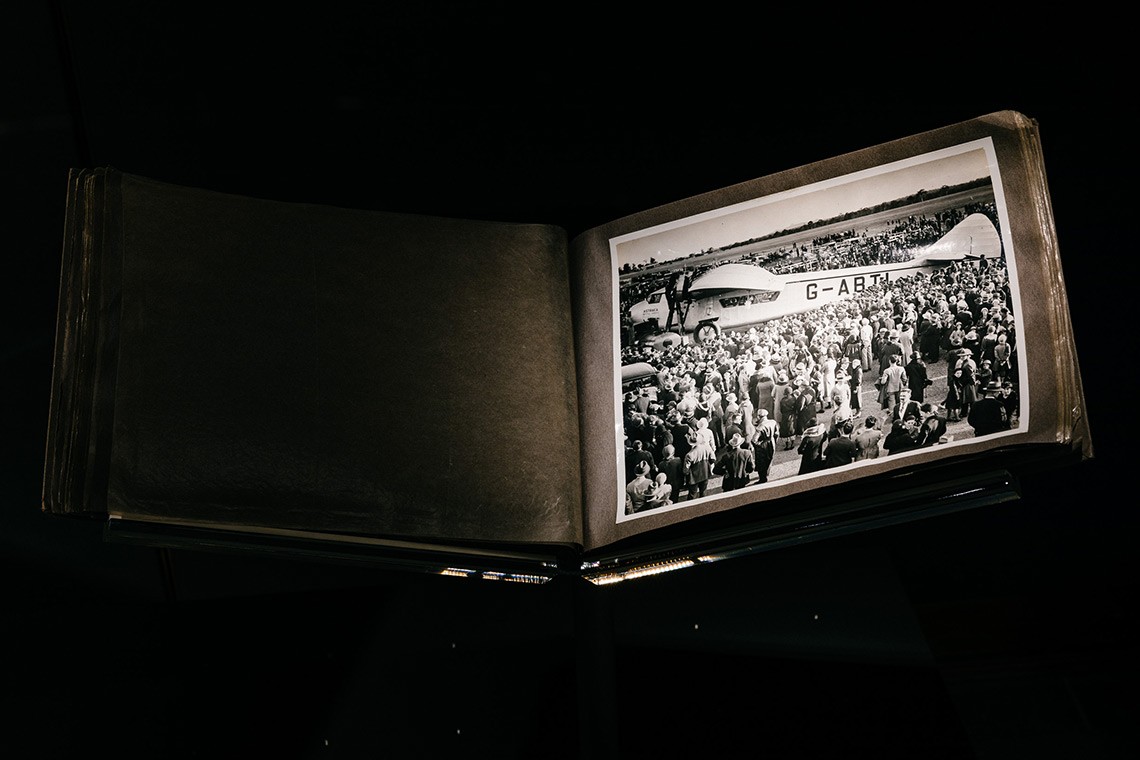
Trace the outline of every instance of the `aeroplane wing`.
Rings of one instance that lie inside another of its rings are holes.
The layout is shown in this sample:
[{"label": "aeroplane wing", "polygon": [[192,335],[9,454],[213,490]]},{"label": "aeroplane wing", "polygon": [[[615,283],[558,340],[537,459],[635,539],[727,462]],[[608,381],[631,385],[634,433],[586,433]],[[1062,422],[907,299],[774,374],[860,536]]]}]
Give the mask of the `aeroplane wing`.
[{"label": "aeroplane wing", "polygon": [[690,291],[693,298],[697,299],[725,291],[744,290],[754,291],[779,290],[783,287],[783,279],[756,265],[739,263],[730,263],[718,266],[695,280]]}]

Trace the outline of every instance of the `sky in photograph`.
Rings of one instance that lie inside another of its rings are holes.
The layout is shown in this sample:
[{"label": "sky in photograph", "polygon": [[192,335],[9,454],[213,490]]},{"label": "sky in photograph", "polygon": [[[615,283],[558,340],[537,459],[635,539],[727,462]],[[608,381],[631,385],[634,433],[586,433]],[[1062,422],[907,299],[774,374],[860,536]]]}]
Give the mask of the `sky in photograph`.
[{"label": "sky in photograph", "polygon": [[979,147],[971,149],[953,149],[893,164],[701,215],[615,239],[616,265],[620,267],[626,264],[641,265],[653,258],[659,263],[688,256],[697,251],[724,246],[905,197],[924,189],[928,190],[970,181],[991,175],[986,151]]}]

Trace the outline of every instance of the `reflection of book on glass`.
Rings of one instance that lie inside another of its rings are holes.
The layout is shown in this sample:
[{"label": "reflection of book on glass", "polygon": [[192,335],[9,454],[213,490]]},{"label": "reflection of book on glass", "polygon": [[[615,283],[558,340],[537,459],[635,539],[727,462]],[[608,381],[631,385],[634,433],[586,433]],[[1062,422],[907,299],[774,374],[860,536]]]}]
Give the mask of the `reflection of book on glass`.
[{"label": "reflection of book on glass", "polygon": [[641,544],[693,554],[725,515],[747,515],[734,532],[779,516],[785,528],[806,515],[836,524],[853,498],[886,503],[916,473],[933,473],[921,493],[1013,460],[1092,455],[1036,124],[1006,111],[637,213],[570,238],[557,226],[460,220],[267,201],[171,185],[107,169],[76,171],[70,182],[44,488],[45,511],[109,516],[111,526],[146,526],[152,541],[181,530],[250,541],[266,537],[475,561],[589,567],[593,558]]}]

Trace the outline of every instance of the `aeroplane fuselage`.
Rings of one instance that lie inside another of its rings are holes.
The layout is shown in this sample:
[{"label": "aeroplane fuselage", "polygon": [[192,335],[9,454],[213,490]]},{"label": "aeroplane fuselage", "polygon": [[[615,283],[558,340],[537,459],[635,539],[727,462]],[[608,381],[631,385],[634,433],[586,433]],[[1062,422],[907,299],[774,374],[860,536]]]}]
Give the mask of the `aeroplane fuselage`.
[{"label": "aeroplane fuselage", "polygon": [[[1001,254],[1000,238],[992,223],[983,215],[974,213],[937,242],[909,261],[877,265],[777,275],[759,266],[745,263],[728,263],[713,268],[696,279],[690,290],[690,299],[673,318],[673,328],[693,335],[699,341],[707,340],[723,330],[742,328],[820,307],[837,300],[855,296],[869,288],[921,273],[929,274],[954,261],[995,257]],[[663,287],[630,308],[629,315],[634,325],[655,322],[659,329],[665,329],[669,314],[669,305]]]}]

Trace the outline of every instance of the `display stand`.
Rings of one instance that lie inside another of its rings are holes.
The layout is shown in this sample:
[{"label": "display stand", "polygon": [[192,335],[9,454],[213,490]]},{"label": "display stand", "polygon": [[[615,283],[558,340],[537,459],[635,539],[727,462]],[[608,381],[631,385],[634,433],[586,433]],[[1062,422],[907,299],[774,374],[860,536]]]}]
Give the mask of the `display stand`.
[{"label": "display stand", "polygon": [[172,526],[110,518],[104,525],[104,539],[109,542],[135,544],[158,548],[250,554],[361,565],[386,570],[536,584],[543,584],[564,573],[575,562],[568,550],[551,549],[549,553],[501,548],[459,547],[446,551],[409,542],[377,539],[369,537],[321,536],[283,531],[256,533],[192,526]]},{"label": "display stand", "polygon": [[368,537],[322,536],[284,531],[250,533],[205,527],[159,525],[115,519],[107,520],[104,533],[106,541],[187,550],[249,553],[341,563],[361,564],[388,570],[540,585],[560,577],[580,578],[598,587],[848,534],[1020,499],[1019,481],[1008,468],[970,469],[958,462],[959,473],[949,478],[946,471],[915,471],[861,485],[857,491],[848,483],[843,492],[851,497],[837,502],[834,488],[776,502],[758,502],[734,515],[698,518],[682,530],[665,531],[598,553],[579,554],[568,548],[550,547],[548,552],[513,547],[455,546],[445,550],[409,542]]},{"label": "display stand", "polygon": [[583,561],[578,571],[584,579],[596,585],[606,585],[789,546],[1019,499],[1020,489],[1016,479],[1007,469],[980,472],[935,485],[926,483],[860,497],[843,503],[809,509],[774,509],[771,516],[742,524],[711,529],[671,541],[667,539],[648,545],[644,544]]}]

